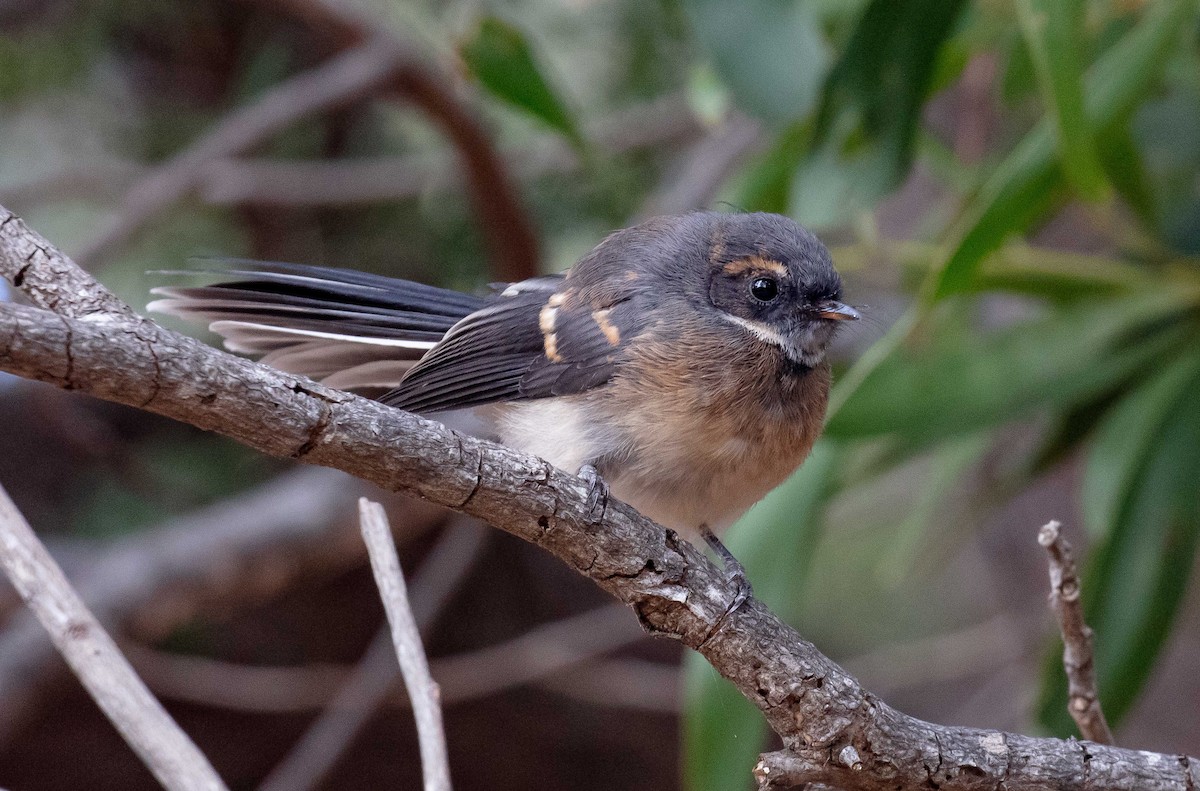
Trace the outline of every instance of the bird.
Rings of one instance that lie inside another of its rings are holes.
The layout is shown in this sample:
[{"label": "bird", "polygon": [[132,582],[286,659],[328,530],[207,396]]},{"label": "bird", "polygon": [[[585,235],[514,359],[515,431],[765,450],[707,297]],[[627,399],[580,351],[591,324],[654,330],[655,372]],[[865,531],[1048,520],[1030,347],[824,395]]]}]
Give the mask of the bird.
[{"label": "bird", "polygon": [[230,351],[247,354],[286,372],[307,375],[329,386],[368,394],[391,406],[425,415],[467,409],[482,417],[500,443],[538,456],[588,482],[590,508],[615,497],[690,541],[704,540],[721,556],[742,601],[752,593],[743,568],[719,540],[719,534],[802,464],[822,430],[831,380],[827,351],[837,329],[860,314],[842,301],[842,283],[827,248],[815,235],[788,217],[772,213],[700,211],[653,218],[610,234],[566,272],[496,286],[484,297],[373,274],[297,264],[230,261],[213,285],[155,287],[151,310],[208,323]]}]

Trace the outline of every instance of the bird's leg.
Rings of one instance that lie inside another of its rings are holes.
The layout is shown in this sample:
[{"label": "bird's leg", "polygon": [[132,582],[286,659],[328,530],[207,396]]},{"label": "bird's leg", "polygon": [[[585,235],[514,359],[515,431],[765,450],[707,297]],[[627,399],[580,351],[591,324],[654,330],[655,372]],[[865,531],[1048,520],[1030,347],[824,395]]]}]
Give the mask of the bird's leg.
[{"label": "bird's leg", "polygon": [[711,548],[722,560],[727,580],[735,587],[736,591],[733,601],[727,609],[724,617],[735,611],[744,603],[753,596],[753,590],[743,565],[718,538],[706,524],[700,524],[699,532]]},{"label": "bird's leg", "polygon": [[610,494],[608,486],[595,466],[589,463],[580,467],[578,475],[588,486],[587,499],[586,503],[588,519],[593,524],[599,524],[603,519]]}]

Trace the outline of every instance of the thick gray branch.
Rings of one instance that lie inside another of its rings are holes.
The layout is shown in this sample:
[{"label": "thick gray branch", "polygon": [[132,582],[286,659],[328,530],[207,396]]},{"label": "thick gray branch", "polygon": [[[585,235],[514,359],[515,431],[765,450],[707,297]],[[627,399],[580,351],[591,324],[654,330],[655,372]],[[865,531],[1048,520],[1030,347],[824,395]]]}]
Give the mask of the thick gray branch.
[{"label": "thick gray branch", "polygon": [[585,483],[535,457],[457,433],[431,421],[236,358],[149,323],[113,316],[72,319],[21,306],[0,305],[0,369],[153,411],[229,436],[266,453],[338,468],[392,490],[403,491],[481,518],[546,549],[634,609],[646,630],[676,638],[703,654],[712,666],[760,708],[785,745],[789,782],[819,782],[845,789],[1058,790],[1188,791],[1198,784],[1191,758],[924,723],[887,707],[755,599],[723,619],[733,592],[723,575],[700,551],[621,503],[612,501],[601,524],[589,521]]}]

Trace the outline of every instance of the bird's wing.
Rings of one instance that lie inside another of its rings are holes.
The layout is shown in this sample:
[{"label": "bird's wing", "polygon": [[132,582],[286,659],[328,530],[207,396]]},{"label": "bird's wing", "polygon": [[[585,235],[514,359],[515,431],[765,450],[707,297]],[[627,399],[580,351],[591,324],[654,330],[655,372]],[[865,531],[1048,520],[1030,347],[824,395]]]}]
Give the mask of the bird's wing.
[{"label": "bird's wing", "polygon": [[636,332],[636,314],[627,295],[572,287],[571,280],[556,276],[532,279],[506,287],[491,305],[464,318],[406,375],[399,386],[381,399],[385,403],[417,412],[434,412],[506,401],[575,394],[603,384],[611,377],[625,342]]}]

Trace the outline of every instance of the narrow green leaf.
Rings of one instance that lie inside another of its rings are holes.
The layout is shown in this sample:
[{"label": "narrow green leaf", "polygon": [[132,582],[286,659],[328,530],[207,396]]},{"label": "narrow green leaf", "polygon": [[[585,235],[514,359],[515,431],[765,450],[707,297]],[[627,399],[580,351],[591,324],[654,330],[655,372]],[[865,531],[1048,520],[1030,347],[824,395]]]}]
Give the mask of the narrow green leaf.
[{"label": "narrow green leaf", "polygon": [[1006,422],[1044,406],[1064,406],[1099,392],[1125,377],[1179,339],[1177,330],[1152,331],[1151,327],[1194,302],[1195,294],[1165,295],[1159,293],[1137,297],[1127,295],[1063,308],[1045,319],[1024,323],[983,337],[956,331],[932,331],[936,341],[922,348],[902,347],[879,364],[829,419],[826,434],[843,439],[896,435],[919,447],[948,436]]},{"label": "narrow green leaf", "polygon": [[487,90],[500,99],[524,111],[563,134],[579,148],[584,140],[573,117],[545,77],[532,49],[519,29],[495,17],[485,17],[480,22],[473,34],[459,46],[460,55],[472,73]]},{"label": "narrow green leaf", "polygon": [[1103,198],[1106,192],[1106,180],[1098,158],[1090,125],[1084,111],[1081,50],[1085,47],[1084,22],[1085,10],[1083,0],[1017,0],[1016,5],[1017,17],[1032,59],[1042,96],[1053,121],[1065,176],[1081,196],[1094,201]]},{"label": "narrow green leaf", "polygon": [[857,119],[854,135],[857,141],[872,143],[887,152],[888,180],[894,183],[903,175],[911,158],[913,136],[938,56],[964,5],[963,0],[872,0],[858,22],[840,60],[829,75],[823,94],[817,134],[819,140],[827,140],[838,125],[837,116],[849,113]]},{"label": "narrow green leaf", "polygon": [[[1196,496],[1196,483],[1200,478],[1200,405],[1195,396],[1200,384],[1200,356],[1192,355],[1180,359],[1121,405],[1102,430],[1089,462],[1088,475],[1094,479],[1087,491],[1094,495],[1100,486],[1118,487],[1119,500],[1094,509],[1094,516],[1111,520],[1103,529],[1107,537],[1096,549],[1082,583],[1087,618],[1096,634],[1096,659],[1100,697],[1109,721],[1115,725],[1132,706],[1163,647],[1193,568],[1200,531],[1200,501]],[[1068,734],[1074,729],[1066,711],[1066,685],[1060,661],[1051,665],[1044,679],[1038,719],[1057,733]]]},{"label": "narrow green leaf", "polygon": [[1135,144],[1132,134],[1127,124],[1117,124],[1097,137],[1097,146],[1101,162],[1113,186],[1146,227],[1155,229],[1157,221],[1156,199],[1147,177],[1140,152]]},{"label": "narrow green leaf", "polygon": [[1122,401],[1109,413],[1098,432],[1087,460],[1081,492],[1082,508],[1085,526],[1096,540],[1105,538],[1117,521],[1117,517],[1147,454],[1152,453],[1161,428],[1194,372],[1195,361],[1184,357]]},{"label": "narrow green leaf", "polygon": [[783,124],[807,117],[816,105],[821,83],[829,67],[830,53],[811,3],[790,0],[745,0],[735,3],[724,0],[684,0],[682,5],[697,37],[711,56],[715,70],[729,86],[735,102],[749,113],[771,123]]},{"label": "narrow green leaf", "polygon": [[[1048,119],[1036,125],[991,176],[951,231],[952,248],[945,262],[931,279],[924,295],[925,304],[968,289],[983,257],[1000,245],[1008,235],[1023,228],[1055,199],[1063,181],[1055,156],[1054,131]],[[1092,129],[1103,135],[1115,125],[1125,123],[1133,109],[1144,97],[1166,61],[1168,49],[1178,41],[1185,22],[1195,6],[1195,0],[1166,0],[1148,5],[1140,23],[1099,58],[1084,83],[1085,109]]]},{"label": "narrow green leaf", "polygon": [[923,104],[945,44],[964,5],[963,0],[872,0],[858,21],[840,60],[831,72],[824,87],[812,152],[791,180],[791,212],[813,228],[841,224],[896,186],[908,171],[913,156],[913,142]]},{"label": "narrow green leaf", "polygon": [[[843,455],[835,444],[821,441],[799,471],[754,508],[731,531],[726,541],[732,552],[744,563],[757,595],[785,620],[796,619],[822,522],[824,508],[833,491]],[[697,653],[686,657],[686,706],[683,734],[685,784],[690,791],[728,791],[752,786],[751,770],[766,744],[767,726],[761,712],[716,673]]]}]

